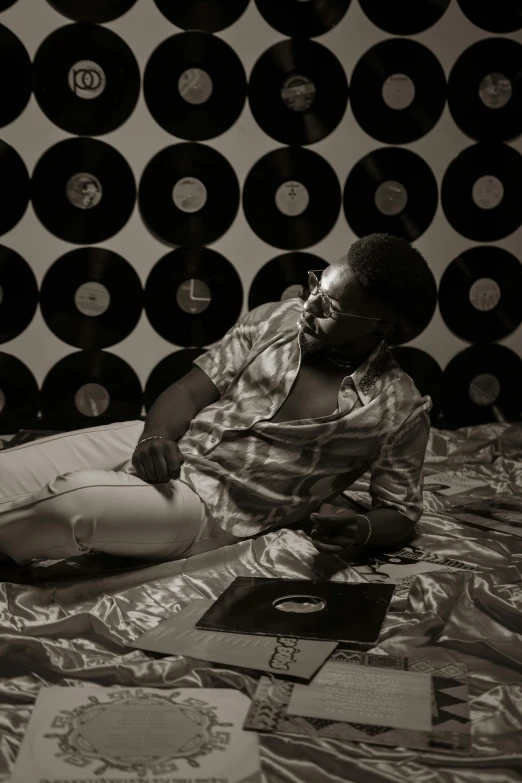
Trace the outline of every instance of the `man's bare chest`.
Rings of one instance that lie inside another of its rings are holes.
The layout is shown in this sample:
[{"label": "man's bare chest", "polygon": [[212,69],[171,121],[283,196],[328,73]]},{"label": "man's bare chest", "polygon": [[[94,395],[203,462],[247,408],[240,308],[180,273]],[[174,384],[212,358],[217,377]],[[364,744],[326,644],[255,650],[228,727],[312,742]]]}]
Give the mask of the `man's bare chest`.
[{"label": "man's bare chest", "polygon": [[269,421],[276,422],[284,422],[312,418],[318,418],[333,414],[338,406],[338,394],[343,378],[350,374],[350,370],[332,364],[331,368],[315,361],[302,361],[301,366],[295,379],[288,396],[279,409]]}]

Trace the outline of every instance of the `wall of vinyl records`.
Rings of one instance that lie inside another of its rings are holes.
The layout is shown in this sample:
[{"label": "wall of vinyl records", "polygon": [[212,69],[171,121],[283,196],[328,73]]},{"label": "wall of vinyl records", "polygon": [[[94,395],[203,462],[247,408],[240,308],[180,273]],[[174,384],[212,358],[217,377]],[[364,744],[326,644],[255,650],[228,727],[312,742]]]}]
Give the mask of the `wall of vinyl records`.
[{"label": "wall of vinyl records", "polygon": [[0,0],[0,434],[15,433],[19,427],[69,430],[143,417],[161,391],[191,369],[192,360],[221,338],[241,316],[258,305],[301,295],[309,268],[323,268],[337,260],[358,237],[374,232],[390,232],[415,244],[427,259],[439,287],[439,304],[411,343],[392,346],[395,358],[433,400],[432,424],[454,427],[522,417],[522,0],[191,0]]}]

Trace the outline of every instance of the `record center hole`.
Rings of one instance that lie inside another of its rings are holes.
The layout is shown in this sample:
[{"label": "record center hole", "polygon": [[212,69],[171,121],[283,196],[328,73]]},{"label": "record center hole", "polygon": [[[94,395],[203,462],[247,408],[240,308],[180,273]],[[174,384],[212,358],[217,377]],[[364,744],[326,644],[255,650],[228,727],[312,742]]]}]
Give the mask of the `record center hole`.
[{"label": "record center hole", "polygon": [[326,601],[318,597],[309,595],[290,595],[277,598],[272,605],[279,610],[287,612],[300,613],[307,613],[321,611],[326,607]]}]

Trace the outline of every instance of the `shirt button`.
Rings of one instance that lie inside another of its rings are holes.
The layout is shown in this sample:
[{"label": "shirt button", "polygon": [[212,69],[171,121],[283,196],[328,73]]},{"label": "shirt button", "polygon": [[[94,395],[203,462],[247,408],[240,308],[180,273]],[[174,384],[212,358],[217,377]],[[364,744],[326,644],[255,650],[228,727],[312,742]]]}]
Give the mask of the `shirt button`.
[{"label": "shirt button", "polygon": [[350,396],[351,390],[349,389],[344,389],[342,393],[343,397],[347,397]]}]

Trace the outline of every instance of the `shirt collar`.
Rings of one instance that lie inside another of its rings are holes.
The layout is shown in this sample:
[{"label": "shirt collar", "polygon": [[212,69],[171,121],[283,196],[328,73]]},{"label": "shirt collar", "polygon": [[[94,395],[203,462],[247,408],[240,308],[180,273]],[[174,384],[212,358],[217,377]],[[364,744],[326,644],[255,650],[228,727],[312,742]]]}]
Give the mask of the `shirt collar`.
[{"label": "shirt collar", "polygon": [[366,404],[372,400],[385,382],[385,373],[393,359],[389,346],[385,340],[381,340],[370,355],[354,372],[351,376],[357,391],[362,400]]}]

